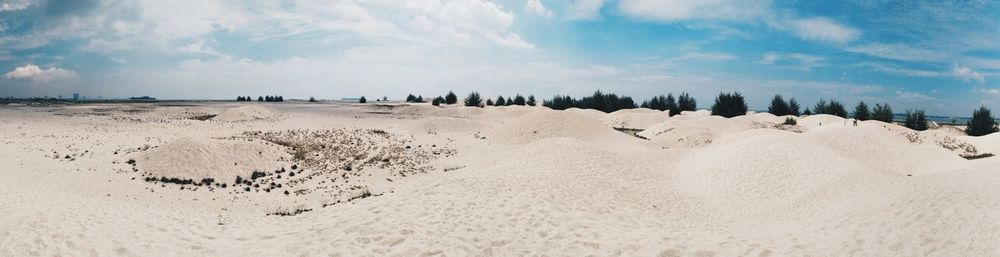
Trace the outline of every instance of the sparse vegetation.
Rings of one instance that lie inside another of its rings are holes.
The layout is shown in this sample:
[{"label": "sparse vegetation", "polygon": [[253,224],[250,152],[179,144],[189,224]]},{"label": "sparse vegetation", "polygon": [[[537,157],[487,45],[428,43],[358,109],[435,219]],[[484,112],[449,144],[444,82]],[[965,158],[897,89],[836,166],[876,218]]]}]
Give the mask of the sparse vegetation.
[{"label": "sparse vegetation", "polygon": [[358,102],[363,104],[366,103],[367,103],[367,99],[363,96],[361,96]]},{"label": "sparse vegetation", "polygon": [[882,104],[876,104],[872,111],[871,118],[872,120],[876,120],[881,121],[887,123],[893,123],[893,113],[891,107],[886,103]]},{"label": "sparse vegetation", "polygon": [[784,122],[783,125],[797,125],[797,123],[796,119],[791,117],[787,117]]},{"label": "sparse vegetation", "polygon": [[966,134],[970,136],[981,136],[990,134],[998,131],[997,123],[995,119],[991,114],[991,110],[983,106],[973,112],[972,118],[968,121],[966,130]]},{"label": "sparse vegetation", "polygon": [[543,101],[543,106],[545,106],[557,110],[564,110],[570,108],[593,109],[608,113],[623,109],[630,109],[637,108],[637,107],[631,97],[619,96],[615,94],[607,94],[598,90],[593,95],[581,98],[582,99],[575,99],[569,96],[555,96],[550,100]]},{"label": "sparse vegetation", "polygon": [[748,109],[743,96],[738,92],[731,93],[721,93],[716,97],[715,102],[711,109],[711,114],[728,118],[734,117],[746,114]]},{"label": "sparse vegetation", "polygon": [[923,110],[907,110],[905,116],[904,126],[911,129],[918,131],[923,131],[928,129],[928,125],[927,123],[926,116]]},{"label": "sparse vegetation", "polygon": [[536,100],[534,96],[533,95],[529,95],[529,97],[527,99],[526,104],[529,106],[536,106]]},{"label": "sparse vegetation", "polygon": [[308,101],[309,102],[318,102],[314,97],[310,97]]},{"label": "sparse vegetation", "polygon": [[434,106],[438,106],[446,100],[443,97],[439,96],[432,100],[432,105]]},{"label": "sparse vegetation", "polygon": [[479,93],[477,92],[472,92],[465,98],[464,102],[465,106],[474,107],[482,107],[482,99]]}]

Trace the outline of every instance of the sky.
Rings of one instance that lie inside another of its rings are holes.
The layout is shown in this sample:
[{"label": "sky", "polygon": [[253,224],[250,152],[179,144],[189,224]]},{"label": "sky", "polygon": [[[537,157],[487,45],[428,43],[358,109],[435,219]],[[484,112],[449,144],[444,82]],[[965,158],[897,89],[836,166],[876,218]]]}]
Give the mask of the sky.
[{"label": "sky", "polygon": [[852,107],[857,101],[890,103],[897,112],[909,109],[925,109],[929,114],[967,116],[978,106],[1000,107],[1000,1],[915,1],[847,0],[830,1],[702,0],[244,0],[0,0],[0,97],[99,95],[109,98],[147,95],[163,99],[229,99],[239,95],[282,95],[288,98],[336,99],[359,96],[401,98],[410,93],[426,96],[443,95],[451,89],[460,95],[475,91],[487,96],[522,94],[548,98],[555,94],[581,96],[600,90],[645,99],[660,94],[690,92],[705,109],[719,92],[739,91],[746,96],[751,109],[764,110],[774,94],[797,98],[805,107],[821,99],[835,99]]}]

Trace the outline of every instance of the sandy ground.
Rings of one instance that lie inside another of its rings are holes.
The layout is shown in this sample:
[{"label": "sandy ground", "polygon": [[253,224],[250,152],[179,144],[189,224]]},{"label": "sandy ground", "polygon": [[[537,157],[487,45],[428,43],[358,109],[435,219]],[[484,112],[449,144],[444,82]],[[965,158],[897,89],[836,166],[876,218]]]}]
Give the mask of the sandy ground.
[{"label": "sandy ground", "polygon": [[[0,107],[0,256],[650,256],[1000,256],[1000,156],[969,160],[962,157],[1000,151],[1000,133],[974,139],[946,129],[918,132],[871,120],[855,125],[826,114],[799,118],[797,126],[779,125],[785,118],[762,113],[727,119],[691,111],[668,119],[663,111],[633,110],[609,114],[586,110],[554,111],[539,107],[498,107],[488,108],[286,103],[278,104],[182,103]],[[641,130],[634,137],[614,128]]]}]

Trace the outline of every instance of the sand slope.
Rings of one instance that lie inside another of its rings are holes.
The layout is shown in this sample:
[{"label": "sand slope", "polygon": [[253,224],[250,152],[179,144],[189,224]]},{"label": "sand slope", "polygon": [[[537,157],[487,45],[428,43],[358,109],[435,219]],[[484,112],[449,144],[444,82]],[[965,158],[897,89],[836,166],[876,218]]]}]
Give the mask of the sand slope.
[{"label": "sand slope", "polygon": [[[289,103],[267,107],[291,115],[279,122],[193,122],[179,114],[190,108],[158,107],[152,112],[67,116],[37,107],[0,107],[0,213],[0,256],[639,256],[1000,256],[1000,158],[967,159],[937,143],[944,136],[974,145],[980,152],[997,150],[997,134],[974,138],[934,132],[914,132],[894,125],[867,121],[855,127],[831,116],[802,117],[799,130],[772,126],[783,118],[759,114],[725,120],[694,111],[663,120],[642,133],[655,133],[646,141],[614,130],[605,123],[606,114],[585,110],[552,111],[545,108],[489,108],[435,107],[393,108],[374,115],[368,106],[347,105],[322,106]],[[377,151],[362,155],[355,149],[377,149],[373,142],[350,136],[325,138],[308,145],[326,154],[309,157],[315,162],[337,162],[326,177],[311,182],[309,189],[367,186],[380,194],[322,207],[310,205],[330,195],[180,189],[179,185],[143,182],[141,172],[187,176],[233,174],[258,166],[266,168],[289,156],[286,148],[261,142],[224,139],[255,131],[295,135],[300,142],[332,128],[346,128],[339,133],[365,132],[373,138],[393,133],[390,159]],[[660,137],[683,130],[706,132],[711,142],[691,147],[674,147]],[[265,213],[301,207],[313,210],[293,216],[269,216]],[[419,152],[428,170],[409,170],[410,156]],[[363,170],[338,170],[342,161],[371,163]],[[133,122],[153,117],[173,117],[157,123]],[[124,161],[135,157],[137,173]],[[71,112],[99,112],[84,106]],[[206,110],[220,107],[206,103]]]}]

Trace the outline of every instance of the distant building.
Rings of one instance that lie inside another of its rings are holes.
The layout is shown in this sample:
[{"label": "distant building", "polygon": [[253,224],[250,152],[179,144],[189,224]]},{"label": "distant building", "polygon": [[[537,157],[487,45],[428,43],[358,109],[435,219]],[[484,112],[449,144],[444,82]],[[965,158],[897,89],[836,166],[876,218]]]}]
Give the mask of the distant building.
[{"label": "distant building", "polygon": [[80,94],[78,93],[73,93],[73,100],[75,101],[80,100]]}]

